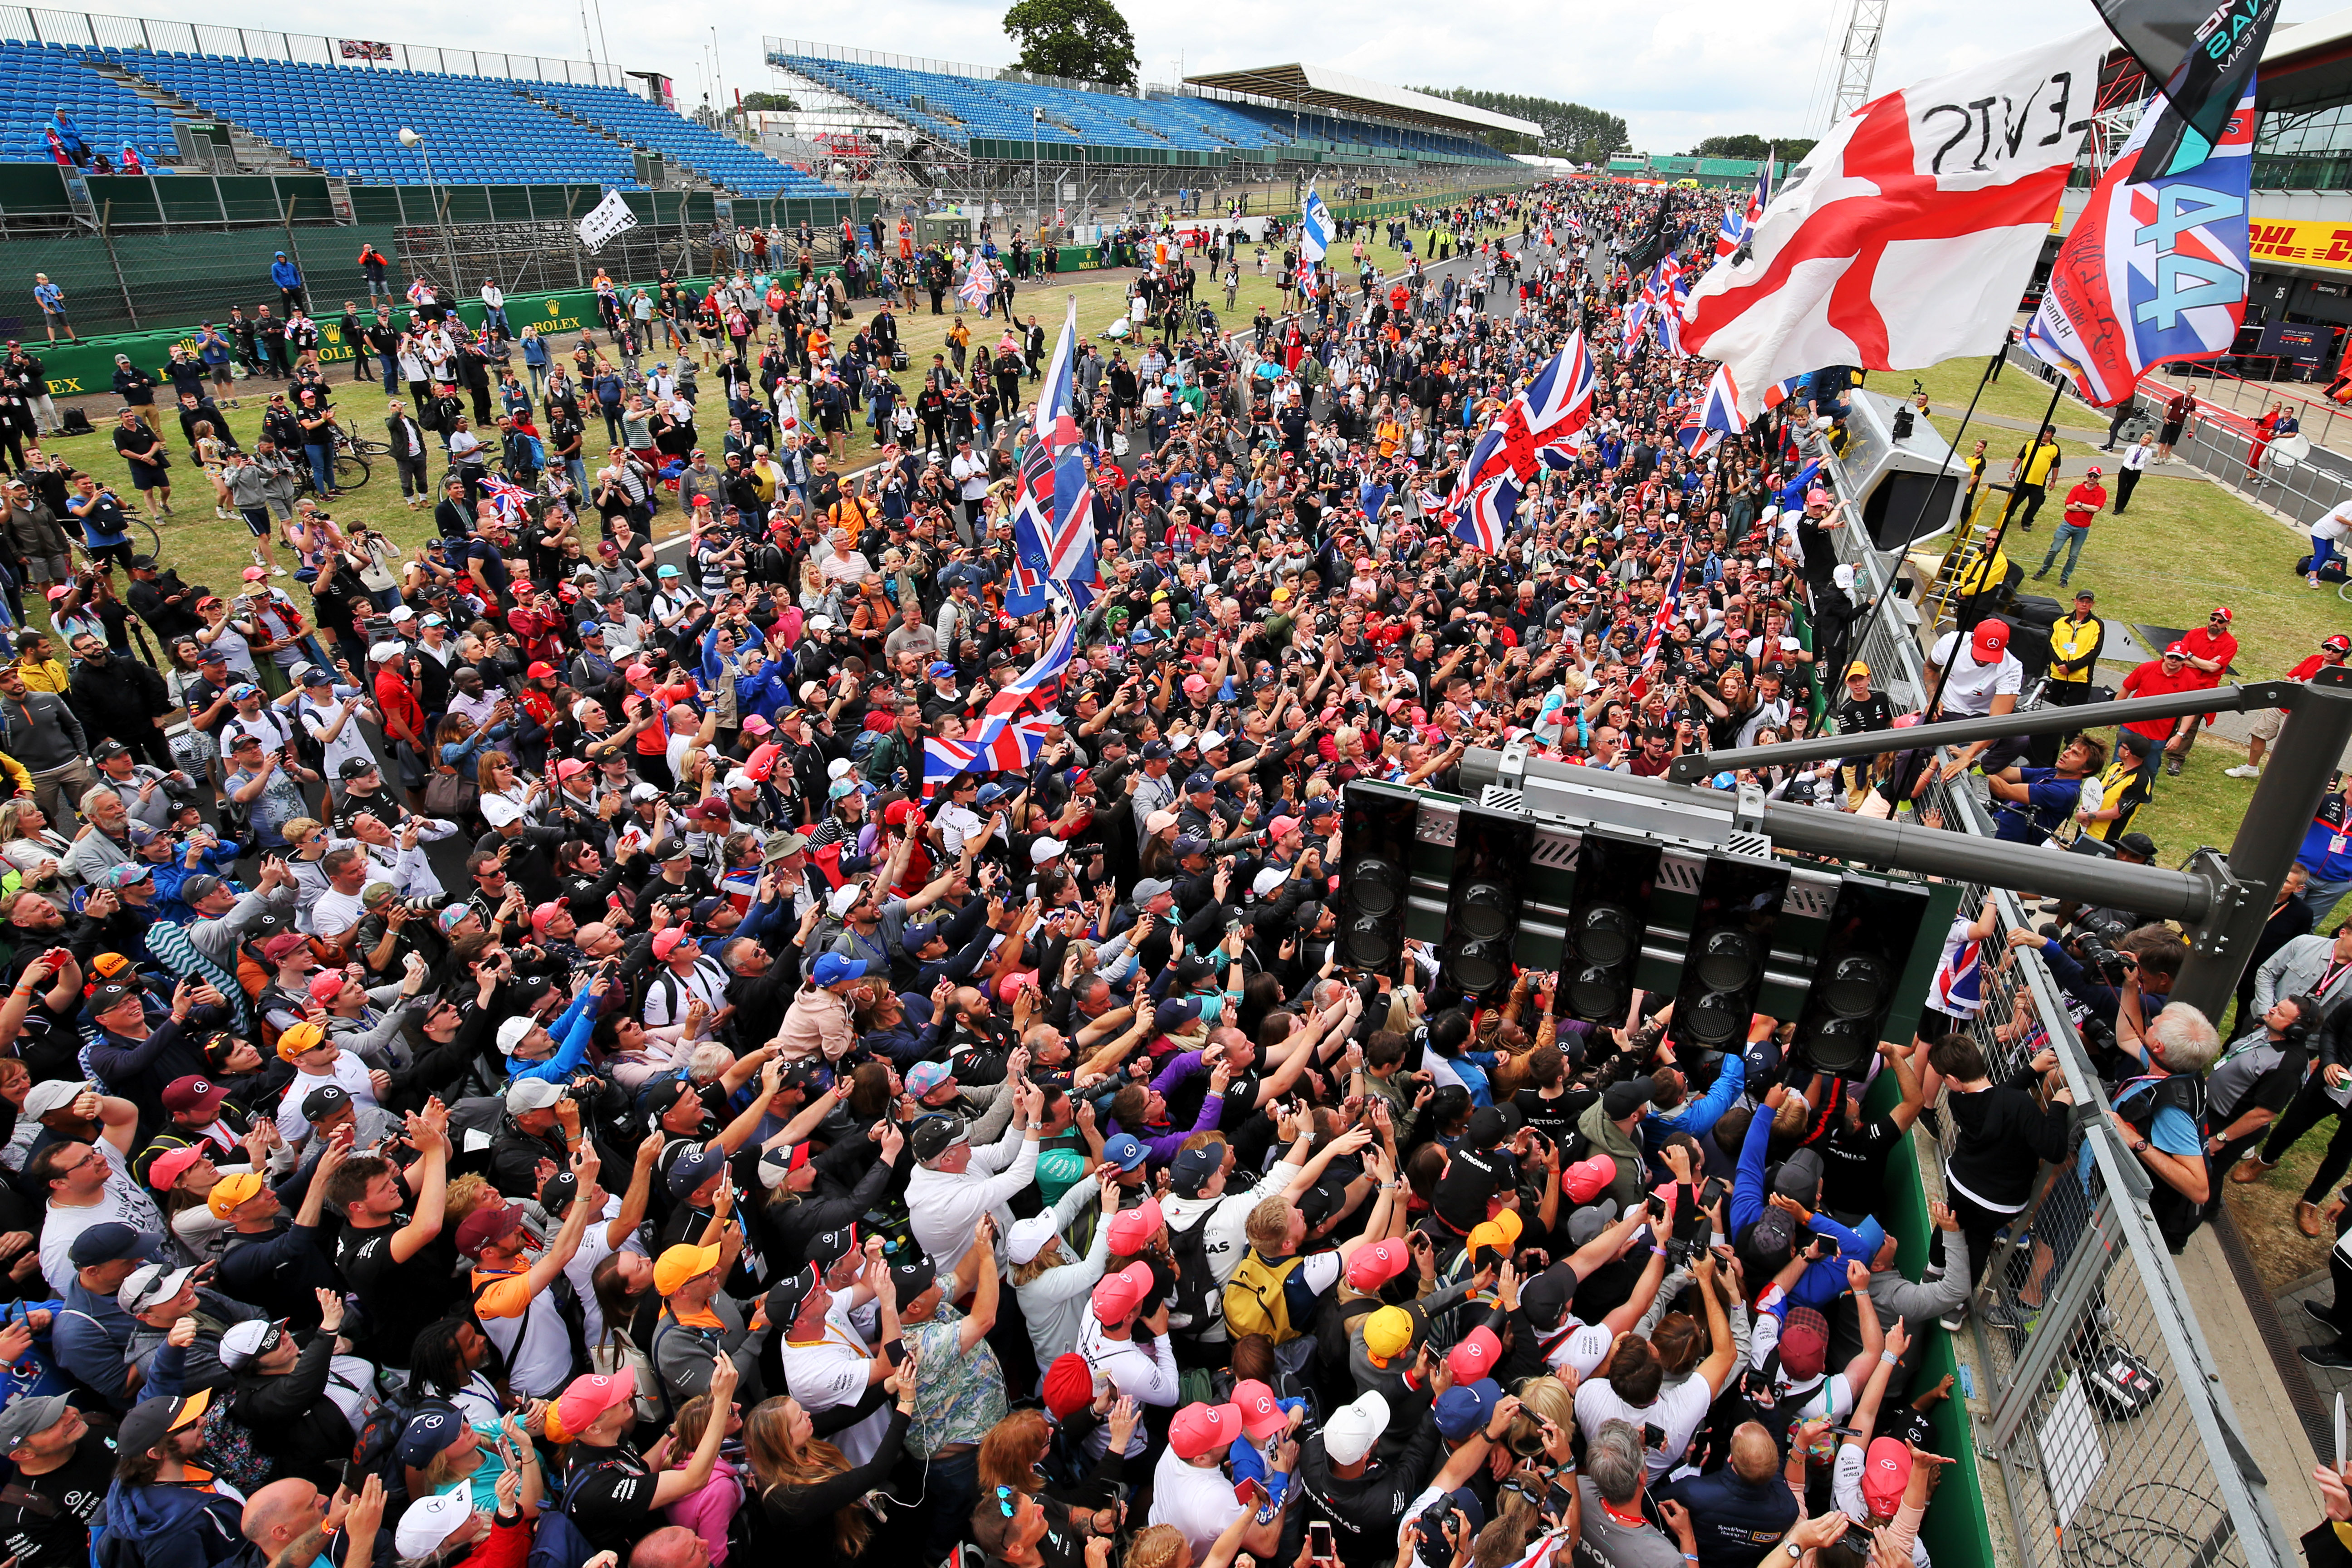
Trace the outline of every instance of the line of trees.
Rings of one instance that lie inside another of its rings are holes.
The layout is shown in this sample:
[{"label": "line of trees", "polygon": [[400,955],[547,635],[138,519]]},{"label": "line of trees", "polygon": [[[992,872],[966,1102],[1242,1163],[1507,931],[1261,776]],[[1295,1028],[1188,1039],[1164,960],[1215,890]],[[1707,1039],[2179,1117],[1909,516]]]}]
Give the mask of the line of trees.
[{"label": "line of trees", "polygon": [[1815,138],[1772,138],[1758,135],[1743,134],[1706,138],[1684,156],[1714,157],[1762,161],[1769,155],[1778,162],[1797,163],[1818,143]]},{"label": "line of trees", "polygon": [[1542,136],[1534,139],[1497,131],[1486,133],[1483,139],[1501,152],[1558,157],[1599,163],[1627,144],[1627,128],[1623,118],[1575,102],[1458,87],[1451,89],[1427,87],[1413,89],[1488,110],[1534,121],[1542,128]]}]

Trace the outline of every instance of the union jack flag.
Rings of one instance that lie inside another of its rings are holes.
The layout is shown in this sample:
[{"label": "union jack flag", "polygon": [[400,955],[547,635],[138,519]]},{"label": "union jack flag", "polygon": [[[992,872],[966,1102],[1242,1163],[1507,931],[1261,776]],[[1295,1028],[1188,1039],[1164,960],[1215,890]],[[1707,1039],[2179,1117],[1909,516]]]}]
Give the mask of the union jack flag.
[{"label": "union jack flag", "polygon": [[1679,261],[1671,251],[1657,264],[1649,292],[1655,294],[1657,334],[1664,347],[1675,357],[1689,357],[1681,339],[1682,311],[1687,301],[1687,288]]},{"label": "union jack flag", "polygon": [[926,740],[922,796],[928,802],[942,784],[967,771],[1016,771],[1026,767],[1043,751],[1046,726],[1037,720],[1013,721],[993,717],[984,720],[967,741]]},{"label": "union jack flag", "polygon": [[1640,291],[1628,304],[1625,310],[1623,336],[1620,353],[1630,355],[1643,338],[1649,318],[1658,304],[1654,289],[1654,279],[1645,277]]},{"label": "union jack flag", "polygon": [[1030,668],[991,698],[983,711],[983,719],[1010,721],[1054,708],[1059,703],[1066,670],[1075,654],[1080,606],[1059,594],[1057,587],[1049,586],[1047,592],[1057,599],[1059,611],[1055,630]]},{"label": "union jack flag", "polygon": [[1679,599],[1685,570],[1685,556],[1679,552],[1675,569],[1645,638],[1635,678],[1629,689],[1632,696],[1638,700],[1647,694],[1649,675],[1656,661],[1659,647],[1679,610]]},{"label": "union jack flag", "polygon": [[1718,366],[1706,391],[1678,431],[1678,440],[1695,457],[1711,450],[1726,436],[1745,433],[1748,422],[1738,411],[1738,389],[1727,367]]},{"label": "union jack flag", "polygon": [[1800,374],[1791,376],[1765,388],[1761,397],[1761,408],[1766,411],[1776,408],[1793,395],[1803,376]]},{"label": "union jack flag", "polygon": [[1491,479],[1468,495],[1449,501],[1445,514],[1449,521],[1449,531],[1467,545],[1489,554],[1500,556],[1520,493],[1517,483],[1506,473]]},{"label": "union jack flag", "polygon": [[519,527],[529,521],[529,505],[533,493],[525,488],[493,475],[483,480],[484,492],[501,519],[511,527]]},{"label": "union jack flag", "polygon": [[1716,247],[1716,256],[1718,260],[1727,258],[1735,251],[1747,231],[1746,218],[1738,207],[1727,206],[1724,210],[1719,226]]},{"label": "union jack flag", "polygon": [[1076,300],[1072,297],[1062,332],[1042,378],[1039,396],[1030,420],[1034,441],[1023,457],[1013,516],[1015,552],[1013,581],[1005,606],[1015,615],[1037,613],[1046,607],[1045,581],[1062,584],[1079,609],[1092,603],[1100,582],[1096,543],[1095,500],[1085,465],[1092,448],[1082,438],[1075,416],[1074,378],[1077,335]]},{"label": "union jack flag", "polygon": [[994,290],[994,278],[984,257],[975,252],[964,279],[958,289],[959,297],[975,309],[984,310]]}]

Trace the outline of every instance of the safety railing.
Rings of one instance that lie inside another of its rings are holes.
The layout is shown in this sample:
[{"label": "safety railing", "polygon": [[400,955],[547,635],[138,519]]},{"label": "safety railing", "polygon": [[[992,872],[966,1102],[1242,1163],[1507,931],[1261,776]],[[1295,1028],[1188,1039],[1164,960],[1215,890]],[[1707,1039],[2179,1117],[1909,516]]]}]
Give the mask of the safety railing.
[{"label": "safety railing", "polygon": [[[2150,1180],[2107,1119],[2105,1090],[2053,972],[2035,949],[2009,949],[2009,933],[2034,929],[2029,910],[2014,892],[1969,885],[1961,913],[1973,917],[1991,899],[2000,930],[1983,950],[1985,1006],[1970,1026],[1997,1083],[2025,1073],[2043,1048],[2055,1058],[2036,1090],[2069,1089],[2074,1108],[2066,1158],[2039,1171],[2031,1204],[2004,1229],[1988,1258],[1969,1260],[1979,1279],[1971,1318],[1979,1392],[1986,1403],[1975,1423],[1979,1453],[1998,1473],[2016,1562],[2030,1568],[2141,1568],[2286,1567],[2296,1556],[2242,1439],[2181,1279],[2149,1209]],[[1896,703],[1918,706],[1928,686],[1922,648],[1903,605],[1878,617],[1859,653]],[[1996,826],[1966,774],[1947,784],[1937,773],[1909,809],[1927,826],[1991,838]],[[1857,592],[1885,593],[1900,556],[1869,550],[1856,529],[1836,535],[1857,573]],[[1948,1161],[1962,1137],[1948,1103],[1940,1121],[1941,1152]],[[1835,458],[1825,463],[1842,496],[1859,502]]]}]

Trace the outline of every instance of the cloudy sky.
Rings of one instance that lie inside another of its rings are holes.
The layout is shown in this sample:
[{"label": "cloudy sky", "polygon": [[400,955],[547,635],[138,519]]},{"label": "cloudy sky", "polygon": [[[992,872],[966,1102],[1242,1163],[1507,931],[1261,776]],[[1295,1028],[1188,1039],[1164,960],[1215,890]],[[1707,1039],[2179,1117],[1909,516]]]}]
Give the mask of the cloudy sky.
[{"label": "cloudy sky", "polygon": [[[1191,0],[1178,6],[1127,2],[1148,80],[1167,82],[1186,72],[1305,59],[1398,85],[1465,86],[1570,100],[1623,115],[1641,151],[1674,154],[1709,134],[1819,135],[1827,116],[1829,74],[1852,0],[1684,0],[1674,5],[1495,0],[1454,12],[1460,26],[1432,26],[1433,7],[1406,0],[1359,0],[1341,5],[1297,0]],[[793,8],[790,24],[774,9],[708,0],[674,0],[652,8],[610,0],[600,23],[621,67],[668,70],[686,102],[701,92],[715,36],[719,77],[728,94],[770,85],[761,50],[762,29],[802,28],[814,41],[985,65],[1010,61],[1000,3],[952,4],[946,0],[866,0],[853,7]],[[1892,5],[1874,86],[1883,90],[2095,20],[2090,0],[1899,0]],[[549,0],[483,9],[472,0],[414,0],[392,12],[369,12],[368,26],[399,26],[392,40],[579,57],[585,52],[582,7],[595,30],[599,0]],[[283,0],[264,8],[158,0],[138,11],[152,18],[273,26],[332,35],[353,26],[347,3]],[[2336,0],[2285,0],[2283,22],[2307,20],[2333,10]]]}]

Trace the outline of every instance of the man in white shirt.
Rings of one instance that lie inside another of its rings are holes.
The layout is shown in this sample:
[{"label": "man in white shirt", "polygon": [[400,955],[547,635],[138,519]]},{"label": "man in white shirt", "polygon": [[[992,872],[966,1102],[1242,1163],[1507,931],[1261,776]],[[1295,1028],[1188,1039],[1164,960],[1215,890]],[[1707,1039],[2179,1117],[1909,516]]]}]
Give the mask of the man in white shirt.
[{"label": "man in white shirt", "polygon": [[995,1215],[999,1237],[1011,1230],[1014,1219],[1007,1201],[1032,1184],[1040,1154],[1044,1090],[1027,1082],[1013,1083],[1014,1114],[1003,1138],[985,1151],[974,1151],[961,1119],[944,1115],[927,1117],[917,1123],[909,1140],[918,1163],[908,1183],[906,1199],[913,1237],[940,1273],[951,1272],[971,1244],[973,1226],[983,1211]]},{"label": "man in white shirt", "polygon": [[[1204,1556],[1231,1521],[1234,1509],[1234,1481],[1223,1467],[1232,1444],[1244,1436],[1242,1406],[1231,1403],[1216,1405],[1195,1402],[1178,1412],[1170,1427],[1170,1443],[1155,1468],[1153,1499],[1147,1521],[1150,1525],[1170,1525],[1185,1537],[1196,1556]],[[1264,1531],[1265,1542],[1254,1548],[1261,1559],[1279,1548],[1280,1516],[1262,1525],[1255,1519],[1243,1542],[1247,1549],[1255,1537]],[[1276,1468],[1289,1468],[1277,1458]]]},{"label": "man in white shirt", "polygon": [[2153,444],[2144,434],[2127,446],[2120,458],[2114,515],[2120,516],[2125,512],[2130,497],[2154,454]]},{"label": "man in white shirt", "polygon": [[[52,1143],[27,1163],[25,1174],[28,1191],[47,1190],[47,1209],[38,1242],[42,1274],[51,1289],[62,1297],[77,1277],[70,1253],[74,1239],[94,1226],[116,1222],[161,1239],[168,1230],[153,1201],[129,1170],[125,1154],[136,1134],[136,1108],[121,1127],[101,1122],[100,1135],[92,1142],[69,1141]],[[88,1100],[99,1099],[87,1084],[78,1086]]]},{"label": "man in white shirt", "polygon": [[1604,1424],[1622,1419],[1637,1429],[1654,1424],[1666,1435],[1664,1443],[1644,1451],[1645,1467],[1654,1481],[1676,1467],[1707,1411],[1735,1368],[1736,1348],[1725,1307],[1715,1288],[1714,1259],[1703,1256],[1696,1264],[1700,1296],[1705,1303],[1711,1352],[1688,1377],[1670,1389],[1663,1387],[1664,1367],[1647,1339],[1629,1332],[1617,1340],[1604,1363],[1577,1387],[1573,1412],[1588,1443],[1594,1441]]},{"label": "man in white shirt", "polygon": [[[780,1359],[791,1396],[811,1413],[860,1402],[870,1384],[888,1375],[889,1363],[875,1354],[850,1321],[853,1295],[835,1296],[827,1289],[814,1263],[772,1287],[766,1299],[769,1322],[789,1324]],[[891,1413],[884,1407],[831,1438],[853,1465],[863,1465],[878,1451]],[[895,1292],[877,1250],[869,1258],[868,1279],[877,1279],[874,1288],[880,1303],[880,1344],[898,1338]]]},{"label": "man in white shirt", "polygon": [[[1942,678],[1939,701],[1940,716],[1947,719],[2003,715],[2014,711],[2024,678],[2022,664],[2006,651],[2011,626],[1996,617],[1980,620],[1963,643],[1958,630],[1944,634],[1930,650],[1930,667],[1949,667]],[[2028,742],[2022,736],[1973,742],[1958,749],[1954,760],[1945,764],[1943,778],[1952,780],[1980,762],[1987,773],[1997,773],[2024,756]]]},{"label": "man in white shirt", "polygon": [[958,439],[956,455],[950,464],[950,477],[956,482],[962,510],[962,521],[968,542],[975,535],[981,522],[981,503],[987,494],[989,479],[989,463],[985,455],[973,451],[969,437]]},{"label": "man in white shirt", "polygon": [[[1150,1266],[1139,1260],[1097,1283],[1078,1336],[1077,1351],[1097,1380],[1107,1380],[1119,1394],[1142,1405],[1174,1406],[1178,1397],[1178,1373],[1167,1328],[1168,1307],[1165,1300],[1147,1318],[1140,1307],[1152,1284]],[[1139,1321],[1153,1331],[1149,1350],[1133,1342],[1132,1331]],[[1097,1455],[1108,1444],[1107,1425],[1089,1437],[1088,1451]],[[1144,1451],[1147,1435],[1139,1426],[1127,1451],[1130,1458]]]}]

